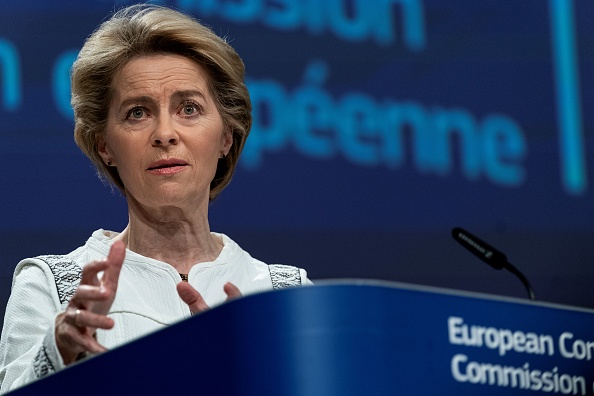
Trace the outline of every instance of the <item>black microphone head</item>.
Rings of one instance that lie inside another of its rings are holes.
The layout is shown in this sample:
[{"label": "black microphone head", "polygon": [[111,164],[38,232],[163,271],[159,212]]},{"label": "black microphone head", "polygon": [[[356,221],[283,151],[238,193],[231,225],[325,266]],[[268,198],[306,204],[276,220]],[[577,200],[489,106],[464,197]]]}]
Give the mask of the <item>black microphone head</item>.
[{"label": "black microphone head", "polygon": [[499,251],[467,231],[459,227],[452,228],[452,235],[456,241],[465,247],[472,253],[488,264],[492,267],[499,270],[506,267],[508,264],[507,257]]}]

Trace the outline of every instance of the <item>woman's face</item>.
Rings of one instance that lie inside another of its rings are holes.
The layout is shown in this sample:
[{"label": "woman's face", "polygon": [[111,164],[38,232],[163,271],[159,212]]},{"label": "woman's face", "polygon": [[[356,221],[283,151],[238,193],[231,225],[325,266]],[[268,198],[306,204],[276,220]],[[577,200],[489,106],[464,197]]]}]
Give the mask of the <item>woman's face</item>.
[{"label": "woman's face", "polygon": [[99,151],[104,161],[116,167],[125,187],[127,197],[136,201],[147,208],[180,207],[208,202],[209,187],[215,173],[219,156],[227,154],[232,143],[231,133],[225,131],[222,119],[208,90],[206,74],[198,64],[187,58],[176,55],[153,55],[133,58],[115,75],[112,84],[112,95],[105,137],[99,141]]}]

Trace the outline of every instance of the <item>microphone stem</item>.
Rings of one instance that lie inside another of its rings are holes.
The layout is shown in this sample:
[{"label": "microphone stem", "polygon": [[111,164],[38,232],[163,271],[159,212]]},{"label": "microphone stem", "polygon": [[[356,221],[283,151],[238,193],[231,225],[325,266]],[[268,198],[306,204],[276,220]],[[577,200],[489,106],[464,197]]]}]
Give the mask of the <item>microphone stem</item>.
[{"label": "microphone stem", "polygon": [[507,262],[505,266],[506,270],[507,269],[514,274],[520,279],[527,291],[529,295],[529,299],[531,300],[535,300],[535,295],[532,287],[529,281],[528,280],[521,271],[520,271],[514,266],[511,263]]}]

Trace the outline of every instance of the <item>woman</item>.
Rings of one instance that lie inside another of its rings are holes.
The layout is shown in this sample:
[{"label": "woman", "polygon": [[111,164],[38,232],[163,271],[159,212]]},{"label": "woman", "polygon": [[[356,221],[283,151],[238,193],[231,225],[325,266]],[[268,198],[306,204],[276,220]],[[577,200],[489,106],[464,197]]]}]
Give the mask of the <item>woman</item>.
[{"label": "woman", "polygon": [[7,308],[0,346],[0,391],[5,392],[60,369],[90,353],[99,353],[243,294],[308,282],[305,271],[287,266],[268,266],[253,258],[225,235],[211,233],[208,220],[208,204],[228,185],[251,125],[249,95],[243,82],[244,68],[242,61],[230,46],[192,18],[172,10],[155,6],[133,6],[117,13],[100,27],[85,43],[72,69],[72,101],[75,117],[75,139],[82,151],[93,161],[99,172],[121,190],[128,203],[129,223],[121,233],[97,230],[83,246],[64,256],[42,256],[21,261],[15,271],[12,292]]}]

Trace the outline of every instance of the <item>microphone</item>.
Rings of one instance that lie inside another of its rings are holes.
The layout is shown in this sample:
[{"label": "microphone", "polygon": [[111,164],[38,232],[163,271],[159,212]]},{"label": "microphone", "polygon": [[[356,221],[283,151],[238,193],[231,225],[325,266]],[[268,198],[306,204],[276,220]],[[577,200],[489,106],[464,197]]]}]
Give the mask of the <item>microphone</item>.
[{"label": "microphone", "polygon": [[459,227],[452,228],[452,235],[454,239],[476,256],[495,269],[500,270],[504,268],[511,272],[518,277],[526,289],[530,300],[535,300],[535,294],[527,278],[514,266],[509,262],[504,254],[472,234],[465,230]]}]

